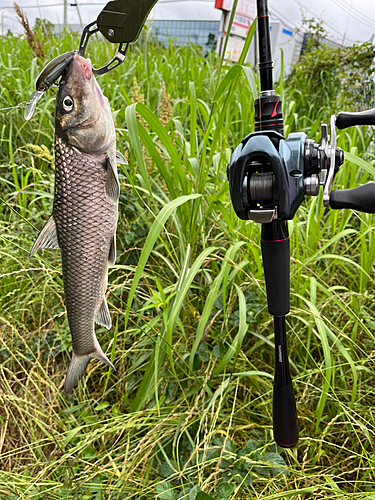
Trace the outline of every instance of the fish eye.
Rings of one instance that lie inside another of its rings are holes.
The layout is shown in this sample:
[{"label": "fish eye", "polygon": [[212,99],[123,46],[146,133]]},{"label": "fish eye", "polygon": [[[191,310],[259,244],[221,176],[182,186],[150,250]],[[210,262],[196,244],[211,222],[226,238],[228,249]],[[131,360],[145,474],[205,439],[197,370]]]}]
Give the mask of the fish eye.
[{"label": "fish eye", "polygon": [[72,98],[70,96],[66,96],[63,100],[62,102],[62,106],[64,110],[68,112],[72,110],[74,105]]}]

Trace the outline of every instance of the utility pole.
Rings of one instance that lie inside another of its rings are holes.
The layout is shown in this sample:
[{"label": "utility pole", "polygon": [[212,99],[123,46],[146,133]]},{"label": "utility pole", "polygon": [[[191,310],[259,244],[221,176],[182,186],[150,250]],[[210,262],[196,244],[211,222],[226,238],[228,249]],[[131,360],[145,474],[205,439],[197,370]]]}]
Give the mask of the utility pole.
[{"label": "utility pole", "polygon": [[67,27],[67,9],[68,5],[67,1],[69,0],[64,0],[64,4],[63,21],[63,25],[66,30]]},{"label": "utility pole", "polygon": [[76,0],[75,4],[71,4],[71,6],[75,6],[77,10],[78,17],[80,22],[81,27],[82,31],[84,27],[83,24],[79,8],[78,4],[78,0]]}]

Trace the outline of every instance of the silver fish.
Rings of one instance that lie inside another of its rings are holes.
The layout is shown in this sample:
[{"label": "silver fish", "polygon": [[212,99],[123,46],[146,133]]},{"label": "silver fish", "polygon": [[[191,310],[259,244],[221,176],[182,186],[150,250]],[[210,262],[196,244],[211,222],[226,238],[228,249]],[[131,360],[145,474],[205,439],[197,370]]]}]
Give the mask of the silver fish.
[{"label": "silver fish", "polygon": [[84,373],[90,359],[97,358],[114,369],[113,365],[103,352],[96,338],[94,323],[111,328],[111,320],[105,296],[107,287],[108,267],[114,264],[116,256],[116,231],[119,195],[120,191],[117,172],[115,142],[115,130],[108,99],[104,97],[94,77],[90,60],[75,54],[68,66],[63,71],[57,98],[55,117],[55,186],[53,211],[34,244],[30,256],[37,250],[43,248],[61,248],[63,280],[68,320],[73,344],[72,357],[67,373],[64,386],[65,393],[70,393]]}]

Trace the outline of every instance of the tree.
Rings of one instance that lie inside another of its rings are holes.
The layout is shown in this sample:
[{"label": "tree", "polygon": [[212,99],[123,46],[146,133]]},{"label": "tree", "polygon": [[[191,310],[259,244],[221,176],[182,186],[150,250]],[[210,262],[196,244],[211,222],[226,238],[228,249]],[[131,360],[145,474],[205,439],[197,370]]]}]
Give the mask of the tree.
[{"label": "tree", "polygon": [[42,30],[45,34],[52,34],[54,33],[55,25],[50,21],[46,19],[36,18],[34,27],[34,31],[38,31],[40,27]]}]

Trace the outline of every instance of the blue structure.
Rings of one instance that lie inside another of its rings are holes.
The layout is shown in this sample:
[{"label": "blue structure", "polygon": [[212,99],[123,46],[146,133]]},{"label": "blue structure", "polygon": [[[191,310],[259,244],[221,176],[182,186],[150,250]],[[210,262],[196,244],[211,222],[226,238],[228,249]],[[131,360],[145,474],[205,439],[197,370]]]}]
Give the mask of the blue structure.
[{"label": "blue structure", "polygon": [[167,44],[170,38],[175,45],[185,45],[189,43],[201,46],[205,52],[216,48],[216,43],[220,33],[219,31],[220,21],[196,21],[174,20],[154,20],[149,23],[149,27],[151,28],[150,35],[163,44]]}]

